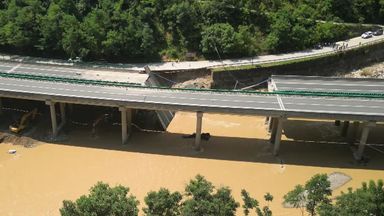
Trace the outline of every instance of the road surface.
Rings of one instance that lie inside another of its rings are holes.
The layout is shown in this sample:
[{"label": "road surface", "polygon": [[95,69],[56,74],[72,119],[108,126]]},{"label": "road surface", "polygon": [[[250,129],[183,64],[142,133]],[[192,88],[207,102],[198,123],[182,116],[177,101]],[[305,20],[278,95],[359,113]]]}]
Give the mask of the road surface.
[{"label": "road surface", "polygon": [[[290,59],[306,58],[307,57],[319,55],[324,55],[331,52],[337,52],[331,47],[325,47],[321,49],[308,50],[284,54],[269,55],[257,56],[249,58],[234,59],[209,61],[194,61],[172,62],[147,63],[129,64],[101,64],[100,66],[84,63],[80,65],[92,67],[117,68],[133,71],[144,71],[144,66],[149,66],[152,71],[170,71],[185,70],[207,68],[227,66],[260,64],[265,63],[286,61]],[[0,56],[0,59],[17,61],[20,62],[40,63],[51,64],[72,66],[75,64],[64,61],[44,59],[18,56],[8,56]],[[349,49],[355,47],[367,45],[379,41],[384,40],[384,35],[383,35],[365,39],[359,37],[353,38],[349,40],[337,42],[338,45],[347,44]]]},{"label": "road surface", "polygon": [[119,107],[122,106],[141,109],[160,110],[165,110],[198,111],[216,113],[239,114],[246,114],[268,116],[277,116],[311,118],[324,119],[335,119],[384,121],[384,99],[378,99],[319,97],[284,96],[276,95],[252,94],[240,92],[191,91],[187,90],[161,89],[140,88],[130,87],[129,88],[100,86],[76,84],[18,79],[6,78],[0,78],[0,97],[20,98],[45,101],[51,100],[57,102],[95,105]]}]

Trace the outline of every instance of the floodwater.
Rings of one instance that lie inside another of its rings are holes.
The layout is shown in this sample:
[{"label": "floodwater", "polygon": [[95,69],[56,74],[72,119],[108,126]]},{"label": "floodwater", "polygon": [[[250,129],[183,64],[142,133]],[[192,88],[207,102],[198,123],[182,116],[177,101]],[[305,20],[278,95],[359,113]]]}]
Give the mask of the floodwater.
[{"label": "floodwater", "polygon": [[[362,181],[373,179],[384,179],[384,154],[369,148],[366,151],[371,160],[365,165],[354,162],[349,146],[341,143],[340,128],[334,126],[332,122],[295,120],[286,122],[284,129],[285,135],[281,148],[281,153],[278,158],[271,155],[272,146],[268,142],[268,134],[262,117],[209,114],[204,114],[203,123],[203,132],[209,132],[212,136],[209,141],[203,141],[203,149],[201,153],[192,150],[193,139],[183,139],[181,134],[192,134],[195,128],[195,114],[179,112],[168,128],[168,133],[153,133],[137,132],[131,137],[129,145],[121,146],[120,141],[120,127],[104,133],[93,139],[85,129],[71,132],[69,141],[54,144],[46,143],[38,143],[33,149],[4,143],[0,144],[0,215],[57,215],[64,199],[75,199],[88,192],[88,189],[98,181],[104,181],[112,185],[121,184],[129,187],[131,192],[143,203],[143,199],[147,192],[164,187],[174,190],[182,191],[189,180],[197,174],[202,174],[216,186],[228,186],[232,188],[234,197],[240,202],[240,190],[245,188],[264,205],[263,196],[268,191],[275,197],[271,205],[274,215],[301,215],[299,210],[282,208],[282,196],[298,184],[302,184],[314,174],[321,173],[341,172],[351,176],[352,180],[337,190],[335,194],[350,187],[359,187]],[[379,126],[371,132],[370,142],[379,143],[384,140],[383,133],[384,127]],[[16,149],[17,153],[13,156],[7,153],[9,149]],[[240,207],[237,215],[243,215]]]}]

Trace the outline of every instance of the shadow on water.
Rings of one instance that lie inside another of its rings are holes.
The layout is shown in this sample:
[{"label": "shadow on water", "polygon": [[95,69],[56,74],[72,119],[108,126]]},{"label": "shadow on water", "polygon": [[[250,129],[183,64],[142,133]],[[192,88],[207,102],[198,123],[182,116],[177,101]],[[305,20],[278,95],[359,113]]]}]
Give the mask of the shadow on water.
[{"label": "shadow on water", "polygon": [[[273,146],[269,142],[268,138],[263,135],[255,136],[255,138],[229,137],[213,135],[209,141],[202,141],[202,151],[196,152],[193,148],[194,139],[188,139],[181,137],[186,134],[134,131],[127,145],[121,145],[121,130],[118,124],[103,124],[96,135],[92,134],[90,126],[69,125],[61,134],[62,138],[54,143],[62,145],[110,150],[192,158],[257,163],[287,164],[294,165],[340,168],[384,170],[384,145],[378,145],[384,143],[384,125],[379,125],[372,130],[367,143],[376,144],[374,149],[370,147],[366,148],[365,155],[368,159],[366,163],[358,163],[354,160],[351,147],[340,134],[341,126],[335,126],[333,121],[288,120],[284,125],[284,139],[281,144],[280,155],[276,157],[272,155]],[[33,127],[38,128],[34,134],[22,134],[26,136],[45,141],[42,137],[50,131],[50,119],[47,107],[44,103],[27,103],[28,107],[22,107],[28,110],[33,107],[39,107],[43,113],[39,118],[39,123]],[[13,120],[13,116],[21,114],[12,110],[1,117],[0,131],[8,132],[8,126]],[[266,127],[262,126],[260,131],[264,131]],[[13,106],[19,105],[12,101]],[[95,113],[101,110],[91,111]],[[90,112],[89,108],[85,109]]]},{"label": "shadow on water", "polygon": [[[368,160],[366,163],[359,163],[354,160],[351,146],[345,142],[341,136],[336,132],[338,139],[331,139],[329,136],[326,140],[318,141],[319,137],[310,135],[320,128],[318,126],[311,129],[311,133],[302,133],[301,127],[308,127],[307,124],[315,124],[315,122],[299,121],[293,121],[284,128],[287,139],[282,141],[280,151],[280,155],[276,157],[272,153],[273,146],[267,139],[230,137],[213,136],[207,141],[202,141],[202,151],[197,151],[193,150],[194,139],[188,139],[181,137],[185,134],[171,133],[161,133],[134,131],[127,145],[122,145],[120,138],[120,127],[116,126],[103,129],[103,135],[96,137],[84,136],[85,132],[82,130],[73,130],[68,134],[70,140],[63,142],[58,142],[57,144],[90,148],[95,148],[118,151],[123,151],[150,154],[205,159],[235,161],[241,162],[283,164],[322,167],[361,169],[384,170],[384,154],[376,150],[367,147],[365,154]],[[374,135],[371,140],[375,143],[383,139],[382,136]],[[383,127],[381,126],[371,134],[379,134]],[[318,122],[320,125],[327,124],[332,127],[332,122]],[[299,130],[292,130],[296,126]],[[310,136],[314,139],[305,139]],[[292,137],[296,138],[291,141]]]}]

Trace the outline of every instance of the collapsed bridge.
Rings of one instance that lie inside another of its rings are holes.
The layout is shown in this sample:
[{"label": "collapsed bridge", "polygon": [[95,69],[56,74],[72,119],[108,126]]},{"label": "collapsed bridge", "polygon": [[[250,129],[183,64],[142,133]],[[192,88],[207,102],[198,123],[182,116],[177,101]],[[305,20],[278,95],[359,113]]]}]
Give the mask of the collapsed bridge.
[{"label": "collapsed bridge", "polygon": [[176,89],[142,86],[125,82],[63,77],[37,74],[18,73],[13,71],[0,73],[0,97],[9,98],[14,98],[43,101],[50,107],[53,137],[57,135],[62,125],[57,125],[56,112],[56,104],[60,104],[61,124],[66,124],[65,104],[77,104],[116,107],[121,111],[122,135],[122,142],[126,143],[131,132],[132,109],[136,109],[195,112],[197,116],[196,129],[195,147],[200,148],[203,113],[219,113],[266,116],[270,120],[271,140],[274,145],[274,155],[278,154],[282,133],[283,123],[290,118],[326,119],[333,120],[344,120],[346,130],[350,121],[354,121],[354,127],[359,127],[361,122],[362,130],[358,149],[355,154],[356,159],[362,158],[369,131],[376,123],[384,121],[384,81],[373,79],[350,79],[292,76],[273,76],[269,83],[269,92],[217,90],[185,89]]}]

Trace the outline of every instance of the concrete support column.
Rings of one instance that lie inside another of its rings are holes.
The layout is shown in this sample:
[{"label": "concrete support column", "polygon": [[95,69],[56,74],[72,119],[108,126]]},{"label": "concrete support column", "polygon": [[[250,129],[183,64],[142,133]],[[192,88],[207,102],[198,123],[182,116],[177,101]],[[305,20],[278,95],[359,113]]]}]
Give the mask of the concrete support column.
[{"label": "concrete support column", "polygon": [[131,109],[127,109],[126,111],[127,127],[128,133],[128,137],[131,136],[132,132],[132,122],[133,110]]},{"label": "concrete support column", "polygon": [[66,122],[66,116],[65,107],[65,103],[60,103],[60,108],[61,120],[61,124],[65,124]]},{"label": "concrete support column", "polygon": [[352,129],[351,133],[350,134],[348,142],[351,144],[354,144],[356,140],[357,135],[358,135],[360,123],[359,121],[354,121],[351,129]]},{"label": "concrete support column", "polygon": [[196,130],[195,143],[194,147],[196,150],[200,150],[201,146],[201,138],[202,126],[202,122],[203,112],[197,112],[196,115],[197,119],[196,120]]},{"label": "concrete support column", "polygon": [[349,121],[344,121],[343,123],[342,132],[341,130],[341,135],[344,137],[346,137],[348,133],[349,123]]},{"label": "concrete support column", "polygon": [[121,118],[122,134],[122,144],[126,144],[127,140],[128,140],[127,121],[127,108],[123,107],[120,107],[119,110],[121,113]]},{"label": "concrete support column", "polygon": [[361,136],[359,144],[358,149],[355,154],[355,159],[357,160],[361,160],[363,157],[363,155],[366,143],[367,143],[368,137],[370,130],[370,128],[375,126],[377,124],[374,122],[366,122],[363,127]]},{"label": "concrete support column", "polygon": [[55,138],[57,136],[58,132],[57,121],[56,117],[55,102],[50,101],[46,101],[46,104],[50,106],[51,123],[52,125],[52,137]]},{"label": "concrete support column", "polygon": [[0,98],[0,115],[3,114],[3,109],[2,102],[2,98]]},{"label": "concrete support column", "polygon": [[270,143],[272,143],[273,144],[275,140],[277,129],[278,124],[279,120],[278,118],[274,117],[273,116],[270,126],[270,134],[271,132]]},{"label": "concrete support column", "polygon": [[282,135],[283,124],[286,119],[282,118],[279,118],[278,120],[277,118],[276,134],[275,133],[274,144],[274,148],[273,153],[275,156],[279,154],[278,153],[280,148],[281,139]]},{"label": "concrete support column", "polygon": [[271,133],[272,131],[274,120],[276,118],[272,117],[269,117],[268,128],[268,132]]}]

